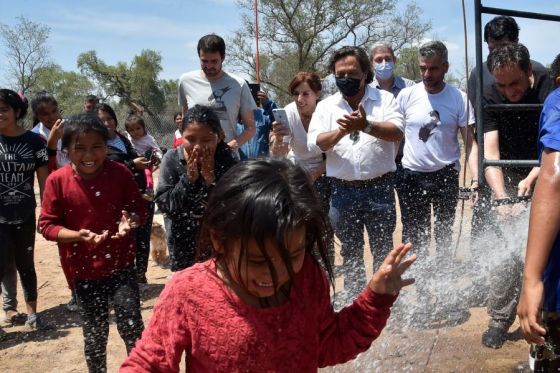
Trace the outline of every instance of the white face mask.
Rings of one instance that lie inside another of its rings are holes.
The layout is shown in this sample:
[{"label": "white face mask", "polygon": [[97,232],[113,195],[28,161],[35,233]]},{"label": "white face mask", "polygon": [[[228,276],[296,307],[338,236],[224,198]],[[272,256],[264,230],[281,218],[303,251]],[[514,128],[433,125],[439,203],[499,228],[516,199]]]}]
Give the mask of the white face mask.
[{"label": "white face mask", "polygon": [[394,63],[392,62],[383,61],[383,62],[375,64],[375,73],[377,77],[381,80],[386,80],[390,78],[392,76],[394,67]]}]

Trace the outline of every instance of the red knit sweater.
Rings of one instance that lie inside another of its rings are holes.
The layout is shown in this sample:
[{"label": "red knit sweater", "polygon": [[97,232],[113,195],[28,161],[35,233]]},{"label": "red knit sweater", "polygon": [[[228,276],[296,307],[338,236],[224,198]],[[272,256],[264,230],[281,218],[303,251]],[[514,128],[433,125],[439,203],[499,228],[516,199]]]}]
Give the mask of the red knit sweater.
[{"label": "red knit sweater", "polygon": [[[321,268],[311,257],[307,256],[302,269],[296,276],[289,301],[277,307],[259,308],[244,303],[228,288],[216,274],[216,266],[213,260],[198,264],[175,274],[162,293],[156,306],[148,328],[144,332],[141,339],[121,367],[120,372],[178,372],[182,353],[186,350],[187,372],[316,372],[318,368],[346,362],[369,348],[372,341],[378,337],[390,314],[390,307],[397,297],[376,294],[367,288],[353,304],[335,314],[330,302],[329,285]],[[300,289],[300,296],[294,287]]]},{"label": "red knit sweater", "polygon": [[[146,208],[132,174],[125,166],[112,161],[106,160],[102,171],[95,179],[85,180],[75,173],[70,165],[66,165],[49,175],[46,181],[39,224],[43,236],[48,240],[57,241],[59,231],[63,228],[74,230],[87,229],[100,234],[107,229],[110,235],[116,234],[123,210],[137,214],[145,221]],[[136,247],[132,237],[128,235],[119,239],[108,239],[96,247],[86,243],[58,243],[59,248],[65,259],[62,264],[69,266],[72,277],[79,279],[101,279],[134,264]]]}]

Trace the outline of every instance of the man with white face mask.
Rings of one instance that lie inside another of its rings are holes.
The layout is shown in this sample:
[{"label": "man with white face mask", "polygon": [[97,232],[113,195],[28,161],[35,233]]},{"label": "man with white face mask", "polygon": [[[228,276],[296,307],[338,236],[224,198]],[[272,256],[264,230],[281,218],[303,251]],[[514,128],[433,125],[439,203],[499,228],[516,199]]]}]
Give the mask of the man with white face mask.
[{"label": "man with white face mask", "polygon": [[412,86],[416,83],[411,80],[394,74],[394,70],[397,60],[391,45],[386,42],[377,42],[372,46],[371,53],[371,58],[372,66],[374,67],[375,79],[371,84],[375,87],[392,93],[395,98],[403,88]]}]

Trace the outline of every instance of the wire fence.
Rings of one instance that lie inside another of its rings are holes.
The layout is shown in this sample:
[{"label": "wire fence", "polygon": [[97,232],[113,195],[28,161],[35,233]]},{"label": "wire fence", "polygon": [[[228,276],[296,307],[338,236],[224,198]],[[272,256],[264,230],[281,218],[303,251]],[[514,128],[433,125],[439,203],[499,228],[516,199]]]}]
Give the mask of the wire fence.
[{"label": "wire fence", "polygon": [[[160,148],[172,149],[174,134],[177,128],[173,117],[177,110],[166,110],[152,115],[144,113],[143,117],[145,122],[147,134],[148,133],[153,136]],[[125,121],[128,116],[128,113],[118,113],[119,130],[123,132],[125,131],[124,126]]]}]

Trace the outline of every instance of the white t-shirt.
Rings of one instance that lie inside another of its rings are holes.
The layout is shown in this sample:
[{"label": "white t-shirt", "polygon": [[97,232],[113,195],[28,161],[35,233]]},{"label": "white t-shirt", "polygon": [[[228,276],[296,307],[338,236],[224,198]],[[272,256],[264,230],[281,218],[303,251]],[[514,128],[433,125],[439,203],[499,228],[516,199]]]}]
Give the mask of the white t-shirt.
[{"label": "white t-shirt", "polygon": [[[57,150],[56,148],[57,153],[56,158],[57,168],[60,168],[70,163],[70,159],[68,157],[67,152],[62,150],[61,138],[57,142]],[[46,143],[51,130],[45,126],[41,121],[33,127],[31,131],[38,134]]]},{"label": "white t-shirt", "polygon": [[207,79],[200,70],[196,70],[183,74],[180,78],[178,84],[178,101],[181,108],[186,105],[190,108],[197,104],[209,106],[213,108],[220,120],[222,128],[224,131],[226,143],[230,141],[236,137],[236,126],[240,115],[248,112],[252,112],[257,108],[247,83],[242,79],[231,74],[225,72],[220,79],[213,81]]},{"label": "white t-shirt", "polygon": [[[395,159],[396,152],[394,142],[385,141],[360,131],[359,138],[355,144],[349,135],[344,136],[333,148],[325,152],[327,156],[326,168],[327,176],[334,177],[345,180],[368,180],[396,170]],[[340,126],[335,122],[344,115],[353,111],[341,94],[338,92],[319,102],[310,122],[308,137],[308,146],[311,150],[320,151],[316,143],[318,135],[335,130]],[[404,130],[403,118],[399,111],[394,97],[391,93],[377,89],[368,85],[361,103],[366,111],[367,121],[389,121],[402,131]]]},{"label": "white t-shirt", "polygon": [[[404,116],[405,124],[405,143],[402,162],[404,168],[421,172],[434,172],[452,164],[459,170],[460,149],[457,137],[459,129],[475,122],[474,113],[465,93],[447,84],[442,91],[436,94],[429,94],[425,89],[424,84],[418,84],[412,87],[403,89],[398,95],[397,100],[400,109]],[[467,122],[467,105],[469,105],[469,117]]]},{"label": "white t-shirt", "polygon": [[301,166],[309,173],[320,167],[323,160],[322,152],[316,149],[310,150],[307,145],[307,138],[308,134],[303,125],[295,102],[292,102],[284,108],[288,117],[289,125],[292,134],[289,146],[290,150],[287,156],[292,162]]}]

